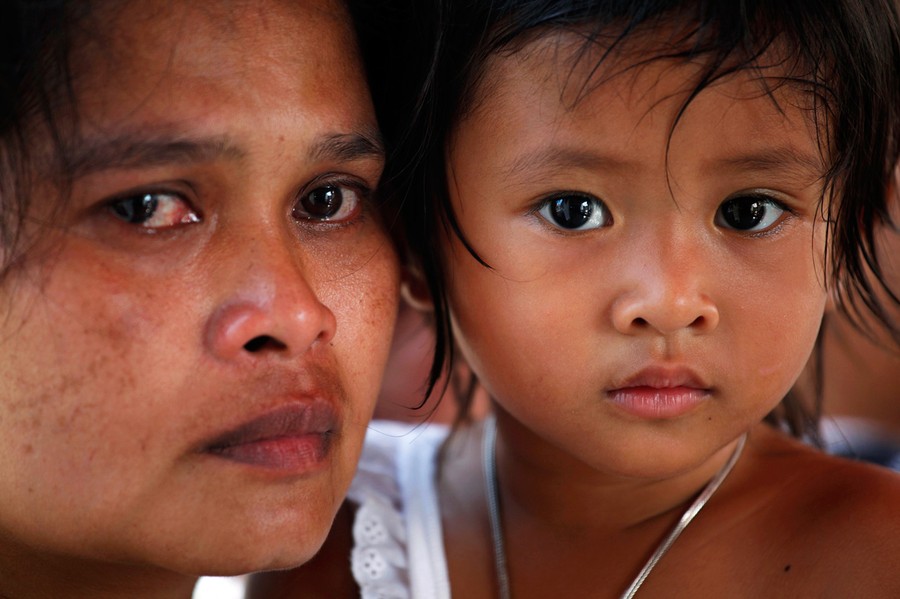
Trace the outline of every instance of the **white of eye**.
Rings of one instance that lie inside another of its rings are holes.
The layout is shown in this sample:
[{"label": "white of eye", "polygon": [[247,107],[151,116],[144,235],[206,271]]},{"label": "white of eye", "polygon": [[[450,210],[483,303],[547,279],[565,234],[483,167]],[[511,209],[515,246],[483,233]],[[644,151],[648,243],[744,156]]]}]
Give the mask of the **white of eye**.
[{"label": "white of eye", "polygon": [[156,208],[152,215],[145,221],[141,225],[147,228],[164,228],[184,224],[199,222],[199,216],[188,206],[184,200],[173,194],[155,194],[157,201]]}]

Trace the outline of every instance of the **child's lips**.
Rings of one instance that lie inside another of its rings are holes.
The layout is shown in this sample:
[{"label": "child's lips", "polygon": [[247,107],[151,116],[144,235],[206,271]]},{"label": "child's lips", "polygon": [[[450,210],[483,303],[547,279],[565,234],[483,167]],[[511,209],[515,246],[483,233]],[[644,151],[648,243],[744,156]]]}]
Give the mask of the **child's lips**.
[{"label": "child's lips", "polygon": [[663,389],[680,387],[698,389],[709,389],[710,385],[693,370],[685,366],[669,365],[654,365],[642,369],[623,379],[621,383],[615,385],[614,388],[622,388],[645,387]]},{"label": "child's lips", "polygon": [[338,423],[336,411],[331,402],[321,399],[294,401],[255,417],[217,436],[203,444],[201,452],[234,462],[276,470],[284,470],[296,473],[314,470],[326,461]]},{"label": "child's lips", "polygon": [[712,395],[712,389],[702,378],[689,368],[674,366],[654,366],[644,369],[624,379],[622,383],[606,392],[607,399],[622,410],[638,418],[655,420],[676,418],[691,411],[703,403]]}]

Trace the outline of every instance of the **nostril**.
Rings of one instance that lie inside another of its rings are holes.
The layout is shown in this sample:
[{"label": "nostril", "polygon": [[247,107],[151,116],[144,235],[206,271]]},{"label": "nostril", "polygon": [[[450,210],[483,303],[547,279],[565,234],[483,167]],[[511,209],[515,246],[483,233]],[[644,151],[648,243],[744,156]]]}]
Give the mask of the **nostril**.
[{"label": "nostril", "polygon": [[254,338],[244,344],[243,348],[250,353],[255,353],[266,349],[270,349],[278,351],[286,349],[286,344],[268,335],[262,335]]}]

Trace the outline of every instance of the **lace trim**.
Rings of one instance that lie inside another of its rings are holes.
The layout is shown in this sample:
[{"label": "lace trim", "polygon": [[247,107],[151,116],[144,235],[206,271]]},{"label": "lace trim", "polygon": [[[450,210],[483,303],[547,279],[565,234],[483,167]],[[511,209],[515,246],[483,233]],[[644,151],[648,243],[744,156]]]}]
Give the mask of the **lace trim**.
[{"label": "lace trim", "polygon": [[354,545],[351,554],[351,568],[354,578],[360,587],[362,599],[410,599],[409,584],[409,567],[406,554],[407,540],[405,525],[400,507],[401,493],[396,481],[396,446],[390,446],[389,439],[370,432],[358,471],[348,495],[358,505],[352,530]]},{"label": "lace trim", "polygon": [[436,425],[414,432],[408,424],[376,421],[370,425],[357,473],[349,490],[348,498],[358,506],[353,525],[354,548],[351,553],[351,570],[364,599],[422,599],[428,597],[435,599],[449,599],[449,591],[435,491],[430,484],[434,453],[448,433],[447,427]]},{"label": "lace trim", "polygon": [[361,595],[363,599],[409,599],[408,564],[405,551],[406,538],[402,517],[387,500],[371,493],[359,506],[353,527],[354,547],[351,554],[351,564],[352,572],[362,591]]}]

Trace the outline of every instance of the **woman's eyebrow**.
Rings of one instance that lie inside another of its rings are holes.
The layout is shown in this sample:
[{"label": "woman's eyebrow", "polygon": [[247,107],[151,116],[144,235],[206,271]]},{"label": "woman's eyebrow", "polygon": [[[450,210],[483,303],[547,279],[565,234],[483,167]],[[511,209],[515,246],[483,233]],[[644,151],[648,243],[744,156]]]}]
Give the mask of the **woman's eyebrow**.
[{"label": "woman's eyebrow", "polygon": [[336,133],[324,135],[314,142],[309,151],[309,158],[314,161],[322,160],[343,162],[364,159],[371,159],[384,160],[385,150],[380,134],[375,131],[361,131],[349,133]]},{"label": "woman's eyebrow", "polygon": [[[241,160],[247,152],[227,136],[201,137],[197,138],[166,136],[152,137],[139,133],[124,133],[111,137],[82,138],[71,144],[65,155],[64,169],[76,177],[84,176],[95,172],[109,169],[151,167],[172,164],[194,164],[223,159],[228,160]],[[385,152],[379,134],[367,131],[350,133],[330,133],[322,135],[313,140],[307,153],[309,160],[321,160],[350,161],[368,158],[384,160]]]},{"label": "woman's eyebrow", "polygon": [[64,156],[65,162],[63,168],[76,177],[107,169],[149,167],[175,163],[192,163],[207,162],[222,158],[233,160],[240,159],[245,153],[224,136],[200,138],[160,136],[152,137],[138,133],[124,133],[111,137],[82,138],[70,145]]}]

